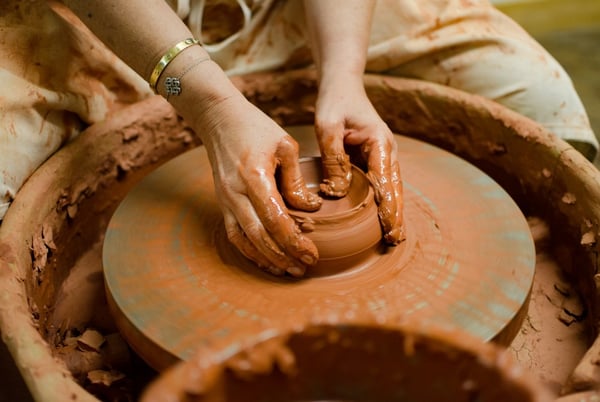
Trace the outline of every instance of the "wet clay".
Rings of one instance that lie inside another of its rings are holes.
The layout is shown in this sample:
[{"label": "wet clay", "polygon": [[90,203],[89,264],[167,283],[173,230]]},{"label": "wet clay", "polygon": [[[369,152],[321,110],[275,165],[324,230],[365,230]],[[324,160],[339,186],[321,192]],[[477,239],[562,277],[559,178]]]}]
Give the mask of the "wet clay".
[{"label": "wet clay", "polygon": [[[396,247],[368,248],[368,255],[363,255],[359,241],[337,242],[336,236],[352,238],[369,234],[361,225],[362,215],[350,215],[326,228],[331,240],[323,252],[342,254],[337,271],[306,273],[306,279],[278,278],[262,272],[227,241],[205,149],[201,147],[182,155],[162,166],[139,183],[128,195],[113,216],[104,241],[104,272],[109,301],[121,332],[139,354],[159,371],[178,359],[187,359],[198,344],[207,343],[219,354],[237,347],[242,340],[255,339],[271,329],[284,330],[311,323],[358,323],[392,325],[416,316],[424,327],[439,326],[462,330],[482,339],[509,343],[521,324],[533,278],[535,251],[526,221],[517,206],[498,185],[474,167],[446,152],[422,142],[397,136],[404,181],[406,241]],[[286,128],[300,144],[301,155],[319,155],[312,126]],[[371,209],[371,225],[381,239],[375,209]],[[324,214],[337,207],[325,205]]]},{"label": "wet clay", "polygon": [[[428,141],[467,159],[490,175],[507,190],[527,216],[538,216],[547,225],[550,241],[548,251],[538,255],[530,312],[514,344],[519,359],[537,377],[549,380],[557,390],[573,379],[576,388],[564,388],[567,400],[578,390],[588,400],[598,396],[592,391],[600,382],[593,370],[575,373],[575,367],[593,367],[594,356],[583,356],[579,365],[574,362],[582,350],[590,346],[597,331],[597,293],[594,278],[598,250],[600,182],[597,170],[572,148],[549,134],[538,125],[490,101],[455,90],[423,82],[368,75],[365,81],[368,93],[378,111],[394,132]],[[100,241],[112,212],[131,186],[161,162],[197,144],[197,140],[176,117],[169,105],[158,98],[151,98],[130,107],[102,124],[96,125],[51,158],[28,181],[17,195],[0,228],[0,326],[3,339],[15,359],[32,394],[39,401],[64,400],[66,395],[81,401],[97,401],[93,395],[76,382],[65,363],[55,357],[56,346],[67,335],[49,326],[50,321],[62,328],[69,328],[68,316],[51,314],[61,288],[77,262]],[[261,74],[234,78],[237,84],[250,100],[285,125],[312,123],[316,90],[314,71],[295,71],[280,74]],[[567,326],[560,319],[581,313],[566,303],[573,298],[562,295],[564,283],[570,284],[569,293],[581,299],[584,316]],[[80,310],[81,304],[61,305],[61,312]],[[545,310],[541,320],[531,314],[537,307]],[[544,356],[574,357],[570,359],[540,358]],[[89,323],[79,322],[81,334]],[[560,325],[538,325],[552,321]],[[63,298],[63,303],[78,298]],[[131,378],[134,371],[125,373]]]},{"label": "wet clay", "polygon": [[332,275],[348,269],[366,259],[383,247],[382,240],[382,230],[380,226],[374,195],[374,191],[367,177],[362,170],[355,166],[351,168],[352,180],[344,197],[329,197],[323,193],[321,186],[323,179],[322,169],[321,165],[322,161],[320,157],[305,157],[300,159],[300,168],[304,179],[310,191],[321,196],[322,200],[320,208],[312,212],[295,209],[290,207],[288,211],[300,229],[316,245],[319,255],[319,260],[309,273],[311,277]]}]

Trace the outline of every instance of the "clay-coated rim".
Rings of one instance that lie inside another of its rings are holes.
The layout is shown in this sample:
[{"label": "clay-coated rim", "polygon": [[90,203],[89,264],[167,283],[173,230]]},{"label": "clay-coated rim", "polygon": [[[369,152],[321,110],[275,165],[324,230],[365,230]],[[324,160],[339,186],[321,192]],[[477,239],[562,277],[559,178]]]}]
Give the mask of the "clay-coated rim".
[{"label": "clay-coated rim", "polygon": [[[354,215],[358,212],[364,209],[364,206],[373,202],[374,193],[367,177],[363,171],[356,166],[352,165],[351,167],[353,176],[353,181],[351,185],[358,185],[362,188],[358,190],[362,196],[359,200],[354,201],[352,207],[342,211],[327,214],[321,213],[314,214],[310,212],[292,209],[289,211],[291,216],[295,216],[303,218],[310,217],[320,223],[328,224],[337,221],[338,219]],[[299,161],[301,165],[304,163],[320,163],[320,157],[302,157]]]}]

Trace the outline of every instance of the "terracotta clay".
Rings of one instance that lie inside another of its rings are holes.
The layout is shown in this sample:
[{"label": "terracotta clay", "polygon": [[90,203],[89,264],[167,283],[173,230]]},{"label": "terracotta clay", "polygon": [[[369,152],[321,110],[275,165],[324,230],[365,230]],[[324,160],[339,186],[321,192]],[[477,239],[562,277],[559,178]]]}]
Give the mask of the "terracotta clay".
[{"label": "terracotta clay", "polygon": [[352,167],[352,181],[346,195],[341,198],[332,198],[323,195],[320,189],[323,178],[321,166],[321,159],[317,157],[305,157],[300,160],[302,174],[310,190],[324,197],[320,209],[312,212],[289,208],[289,213],[309,239],[314,242],[319,253],[319,259],[316,266],[307,273],[310,277],[329,275],[346,269],[369,257],[379,249],[383,248],[381,230],[374,197],[374,192],[364,172],[355,166]]},{"label": "terracotta clay", "polygon": [[[334,238],[327,247],[346,255],[335,268],[306,275],[307,279],[278,278],[259,270],[251,261],[244,258],[227,240],[205,150],[201,147],[172,160],[149,175],[130,192],[113,216],[104,241],[104,273],[110,304],[121,332],[136,351],[158,371],[178,359],[187,359],[198,344],[209,343],[217,355],[236,347],[241,340],[254,339],[270,329],[284,330],[312,323],[374,323],[392,325],[417,316],[423,325],[437,325],[465,331],[483,340],[495,339],[506,344],[510,342],[520,326],[533,279],[535,251],[527,223],[512,199],[492,180],[474,167],[446,152],[421,142],[397,136],[400,163],[403,167],[405,208],[404,212],[407,240],[396,247],[370,247],[364,256],[359,242],[347,240],[339,244]],[[301,155],[319,155],[312,126],[286,128],[299,143]],[[340,228],[343,236],[361,238],[366,232],[359,215],[351,215],[323,234],[334,237]],[[376,218],[376,210],[372,210],[372,229],[382,237]],[[325,214],[332,207],[325,205]]]},{"label": "terracotta clay", "polygon": [[[535,270],[545,265],[557,268],[550,277],[547,269],[538,270],[536,277],[550,280],[537,282],[541,291],[532,294],[531,304],[545,311],[544,322],[559,322],[560,328],[543,324],[528,316],[519,334],[527,341],[517,356],[537,378],[550,379],[560,389],[597,332],[597,303],[599,295],[594,279],[600,247],[598,242],[600,215],[600,178],[596,169],[571,147],[547,133],[539,125],[488,100],[430,83],[369,75],[365,80],[368,93],[377,109],[394,132],[426,140],[463,157],[482,169],[507,189],[525,214],[538,216],[548,225],[549,251],[540,256]],[[27,182],[17,195],[0,228],[0,326],[3,338],[37,401],[60,401],[67,395],[80,401],[98,401],[95,397],[76,383],[63,362],[53,356],[54,346],[64,335],[48,325],[59,292],[72,267],[101,240],[110,215],[127,191],[137,180],[162,161],[190,147],[197,140],[175,116],[171,108],[161,98],[151,98],[114,115],[105,123],[97,125],[52,157]],[[316,91],[314,71],[295,71],[278,74],[262,74],[235,78],[237,84],[251,100],[281,123],[287,125],[311,123]],[[547,296],[556,296],[555,283],[568,283],[572,292],[580,297],[586,314],[581,320],[568,326],[559,321],[560,308],[550,304]],[[578,395],[567,395],[564,400],[594,400],[599,394],[589,388]],[[538,360],[549,353],[570,358]],[[72,310],[79,310],[82,306],[73,301]],[[102,308],[102,303],[97,303],[91,310]]]}]

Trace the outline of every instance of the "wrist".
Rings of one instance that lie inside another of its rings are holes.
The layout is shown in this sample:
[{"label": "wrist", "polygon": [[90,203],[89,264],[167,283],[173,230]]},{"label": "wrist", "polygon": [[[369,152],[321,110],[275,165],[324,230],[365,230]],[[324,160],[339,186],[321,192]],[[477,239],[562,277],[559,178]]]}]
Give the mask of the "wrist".
[{"label": "wrist", "polygon": [[[242,96],[222,69],[213,61],[209,58],[207,52],[199,46],[195,46],[173,60],[165,69],[157,83],[157,92],[168,100],[169,102],[186,121],[193,126],[202,125],[203,121],[207,119],[206,115],[218,104],[227,99],[237,96]],[[178,80],[178,91],[173,91],[173,85],[169,86],[168,81]],[[167,92],[170,87],[172,92]]]},{"label": "wrist", "polygon": [[355,88],[355,87],[364,85],[364,68],[349,68],[345,67],[345,68],[322,69],[319,75],[319,87],[322,89],[328,88],[339,89],[343,89],[347,87]]},{"label": "wrist", "polygon": [[355,94],[365,92],[364,83],[364,77],[362,73],[350,72],[341,72],[338,74],[325,75],[319,78],[319,89],[318,94],[319,98],[338,98],[346,96],[348,94]]}]

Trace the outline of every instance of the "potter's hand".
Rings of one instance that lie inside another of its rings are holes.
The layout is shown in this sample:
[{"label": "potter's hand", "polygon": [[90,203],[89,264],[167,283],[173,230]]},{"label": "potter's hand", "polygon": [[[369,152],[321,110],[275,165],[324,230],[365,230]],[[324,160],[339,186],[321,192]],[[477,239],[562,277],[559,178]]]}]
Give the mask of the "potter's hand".
[{"label": "potter's hand", "polygon": [[334,196],[344,196],[348,190],[351,178],[350,162],[344,146],[350,151],[358,150],[358,157],[366,162],[367,174],[374,188],[384,240],[389,244],[395,244],[404,239],[402,228],[402,185],[395,141],[392,133],[376,112],[365,94],[362,76],[365,70],[370,28],[375,0],[347,0],[340,2],[313,0],[304,0],[309,39],[319,78],[319,95],[317,100],[315,121],[318,140],[324,163],[325,180],[321,188],[325,193]]},{"label": "potter's hand", "polygon": [[201,130],[205,131],[202,137],[211,162],[217,195],[221,204],[228,238],[245,256],[273,274],[281,275],[287,272],[296,277],[303,276],[306,269],[317,262],[318,253],[314,244],[301,233],[294,220],[289,216],[282,197],[278,190],[275,179],[275,170],[279,167],[281,192],[289,205],[297,209],[312,211],[319,209],[322,199],[308,190],[300,172],[298,157],[298,145],[292,137],[240,95],[235,95],[221,101],[210,109],[210,120],[203,122]]},{"label": "potter's hand", "polygon": [[324,180],[321,186],[321,191],[330,196],[341,197],[347,193],[351,180],[350,159],[346,153],[346,149],[352,156],[352,162],[367,169],[367,175],[374,189],[378,212],[385,242],[392,245],[404,240],[402,224],[402,211],[403,205],[401,176],[397,155],[397,146],[392,133],[376,111],[367,97],[361,78],[344,79],[321,83],[316,108],[316,133],[323,160]]},{"label": "potter's hand", "polygon": [[308,191],[300,174],[296,143],[270,119],[249,103],[235,87],[220,66],[210,60],[208,53],[200,46],[191,45],[192,33],[165,1],[123,0],[85,1],[80,0],[63,0],[102,41],[167,99],[176,110],[201,137],[209,155],[215,181],[217,195],[221,203],[228,237],[245,255],[273,273],[280,274],[287,272],[295,276],[301,276],[306,268],[316,263],[318,257],[315,245],[302,235],[287,211],[274,179],[276,168],[280,170],[283,197],[294,208],[309,210],[319,209],[320,199]]}]

